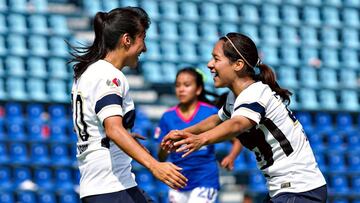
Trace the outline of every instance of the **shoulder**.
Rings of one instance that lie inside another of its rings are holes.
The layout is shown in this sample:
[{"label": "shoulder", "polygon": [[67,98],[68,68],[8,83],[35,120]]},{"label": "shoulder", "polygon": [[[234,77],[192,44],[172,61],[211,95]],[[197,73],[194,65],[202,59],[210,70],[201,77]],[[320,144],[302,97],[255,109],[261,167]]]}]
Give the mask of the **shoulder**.
[{"label": "shoulder", "polygon": [[167,118],[173,115],[176,111],[177,106],[172,106],[174,107],[171,107],[164,112],[162,116],[162,119]]},{"label": "shoulder", "polygon": [[203,108],[205,110],[216,111],[217,112],[218,111],[217,107],[214,106],[214,105],[203,102],[199,102],[201,108]]}]

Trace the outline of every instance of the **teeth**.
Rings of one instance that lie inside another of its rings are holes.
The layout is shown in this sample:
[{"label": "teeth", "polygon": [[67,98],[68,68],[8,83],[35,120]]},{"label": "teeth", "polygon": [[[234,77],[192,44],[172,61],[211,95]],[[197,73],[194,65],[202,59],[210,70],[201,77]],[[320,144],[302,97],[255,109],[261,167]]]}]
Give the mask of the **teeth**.
[{"label": "teeth", "polygon": [[211,73],[212,77],[215,77],[219,75],[215,72],[213,72]]}]

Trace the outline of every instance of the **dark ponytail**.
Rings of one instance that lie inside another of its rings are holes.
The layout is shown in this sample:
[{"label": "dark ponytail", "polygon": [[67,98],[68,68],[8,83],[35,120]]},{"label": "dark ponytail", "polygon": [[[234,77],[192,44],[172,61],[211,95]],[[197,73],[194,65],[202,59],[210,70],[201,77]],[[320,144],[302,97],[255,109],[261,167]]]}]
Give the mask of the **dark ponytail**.
[{"label": "dark ponytail", "polygon": [[265,64],[261,63],[256,66],[259,68],[260,72],[258,75],[256,75],[254,79],[262,81],[263,83],[269,85],[270,88],[278,95],[282,98],[285,103],[290,104],[290,96],[293,94],[288,90],[280,87],[276,80],[276,76],[275,74],[270,67]]},{"label": "dark ponytail", "polygon": [[84,73],[88,66],[97,61],[104,58],[109,51],[113,51],[115,49],[119,39],[123,34],[128,33],[131,38],[135,39],[136,35],[141,34],[139,33],[144,32],[148,28],[150,24],[150,20],[146,12],[142,8],[136,7],[126,7],[124,8],[117,8],[112,10],[108,13],[102,12],[98,12],[95,16],[93,20],[93,25],[95,37],[92,45],[83,47],[74,47],[69,44],[74,51],[70,53],[73,57],[69,62],[75,62],[73,66],[74,70],[74,79],[76,80]]},{"label": "dark ponytail", "polygon": [[[237,61],[239,58],[245,61],[245,69],[244,73],[248,76],[252,78],[257,81],[261,81],[265,84],[269,85],[270,88],[278,95],[282,98],[285,103],[290,104],[290,96],[293,94],[288,90],[280,87],[276,80],[276,76],[270,67],[264,64],[260,61],[255,43],[251,39],[245,35],[237,33],[228,33],[226,36],[219,38],[225,42],[223,46],[224,55],[233,63]],[[259,68],[260,74],[255,74],[255,68]]]}]

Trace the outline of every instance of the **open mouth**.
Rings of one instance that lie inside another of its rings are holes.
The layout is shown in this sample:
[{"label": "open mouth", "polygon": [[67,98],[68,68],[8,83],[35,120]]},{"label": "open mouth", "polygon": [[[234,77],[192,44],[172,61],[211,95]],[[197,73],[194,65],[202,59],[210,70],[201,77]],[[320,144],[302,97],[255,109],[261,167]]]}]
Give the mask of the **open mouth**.
[{"label": "open mouth", "polygon": [[216,72],[211,72],[211,74],[213,78],[218,77],[218,73]]}]

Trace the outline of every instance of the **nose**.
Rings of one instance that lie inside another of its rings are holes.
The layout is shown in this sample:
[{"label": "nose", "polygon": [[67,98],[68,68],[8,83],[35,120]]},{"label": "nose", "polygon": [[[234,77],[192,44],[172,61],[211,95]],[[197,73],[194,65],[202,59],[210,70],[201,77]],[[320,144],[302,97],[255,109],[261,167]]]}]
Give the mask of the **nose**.
[{"label": "nose", "polygon": [[144,44],[144,48],[143,48],[142,52],[146,52],[147,50],[146,44]]},{"label": "nose", "polygon": [[214,68],[214,66],[213,59],[212,59],[208,62],[207,66],[210,70]]}]

